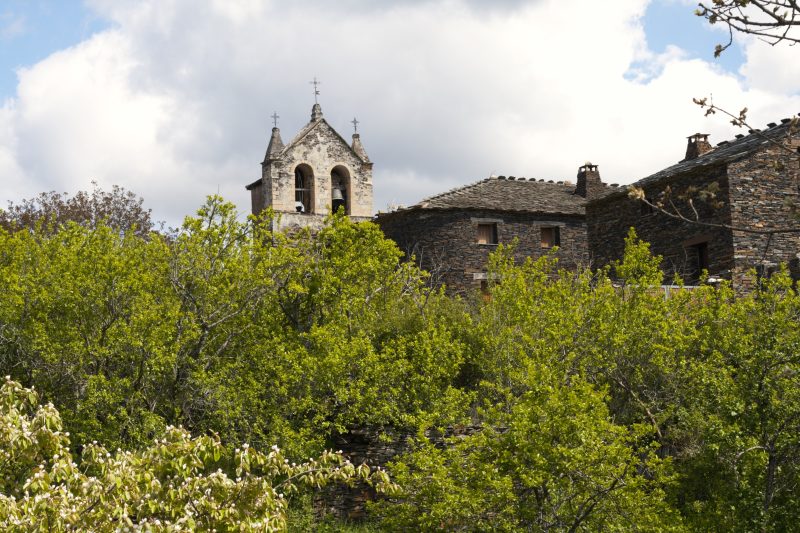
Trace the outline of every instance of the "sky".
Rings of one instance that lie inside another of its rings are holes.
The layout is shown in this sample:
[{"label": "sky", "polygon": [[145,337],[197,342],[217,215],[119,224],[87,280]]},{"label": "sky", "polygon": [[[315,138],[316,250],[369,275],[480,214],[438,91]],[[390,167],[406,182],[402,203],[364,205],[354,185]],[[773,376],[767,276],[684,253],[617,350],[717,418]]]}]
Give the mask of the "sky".
[{"label": "sky", "polygon": [[742,37],[719,59],[713,59],[713,47],[728,35],[693,15],[695,0],[615,0],[611,3],[571,0],[177,0],[0,0],[0,206],[50,190],[72,193],[91,188],[92,180],[108,190],[116,183],[142,196],[156,219],[175,225],[195,211],[209,194],[221,194],[246,213],[250,197],[244,186],[258,178],[275,111],[285,143],[309,120],[314,98],[311,78],[321,79],[319,102],[329,123],[348,139],[356,116],[362,141],[374,165],[375,211],[415,203],[425,197],[496,174],[574,181],[578,167],[588,160],[598,165],[605,183],[630,183],[682,159],[688,134],[709,133],[714,144],[740,133],[720,116],[705,117],[691,98],[712,96],[714,103],[736,112],[747,105],[751,122],[759,128],[800,111],[800,47],[774,46]]}]

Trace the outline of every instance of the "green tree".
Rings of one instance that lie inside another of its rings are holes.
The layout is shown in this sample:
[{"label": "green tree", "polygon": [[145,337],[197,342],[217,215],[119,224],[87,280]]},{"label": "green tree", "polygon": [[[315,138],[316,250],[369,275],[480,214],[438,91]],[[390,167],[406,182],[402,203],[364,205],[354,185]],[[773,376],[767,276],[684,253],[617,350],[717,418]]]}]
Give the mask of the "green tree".
[{"label": "green tree", "polygon": [[668,464],[658,459],[641,437],[646,435],[611,422],[603,396],[588,384],[572,381],[566,385],[542,366],[530,372],[528,391],[522,395],[509,413],[497,420],[508,423],[500,427],[487,426],[475,435],[453,439],[445,449],[426,444],[391,466],[393,475],[404,490],[394,503],[385,503],[378,506],[385,524],[393,529],[480,531],[626,531],[635,530],[660,531],[680,529],[680,517],[665,501],[662,486],[669,481]]},{"label": "green tree", "polygon": [[155,531],[195,530],[218,531],[282,531],[287,529],[287,511],[290,498],[305,488],[320,488],[329,483],[352,483],[358,480],[374,485],[379,492],[395,490],[385,471],[371,469],[365,465],[355,466],[337,453],[327,452],[299,464],[291,463],[276,445],[266,454],[244,444],[229,454],[216,437],[193,438],[183,429],[171,427],[148,447],[134,452],[118,450],[114,453],[95,443],[85,446],[78,466],[69,451],[69,434],[63,431],[58,411],[51,405],[37,406],[38,395],[7,378],[0,389],[0,526],[5,531],[116,531],[127,528]]}]

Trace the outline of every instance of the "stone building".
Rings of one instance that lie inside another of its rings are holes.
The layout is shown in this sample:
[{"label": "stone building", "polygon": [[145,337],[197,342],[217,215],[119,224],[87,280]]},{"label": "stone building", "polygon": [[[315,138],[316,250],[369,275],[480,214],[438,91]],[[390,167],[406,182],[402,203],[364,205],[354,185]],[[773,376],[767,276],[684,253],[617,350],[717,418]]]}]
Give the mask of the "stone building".
[{"label": "stone building", "polygon": [[[628,228],[633,227],[641,239],[649,242],[654,253],[662,256],[666,283],[676,274],[689,283],[696,282],[704,269],[713,277],[731,279],[736,287],[746,289],[751,281],[748,271],[754,267],[765,276],[785,262],[797,279],[799,273],[800,233],[778,233],[771,235],[741,230],[746,229],[761,231],[800,224],[793,216],[800,201],[800,172],[797,135],[788,136],[790,120],[785,118],[781,124],[770,123],[765,131],[753,131],[712,147],[708,142],[708,135],[696,134],[689,137],[684,159],[635,183],[589,202],[587,212],[589,250],[595,266],[601,266],[621,257]],[[640,188],[651,202],[662,202],[669,213],[698,221],[694,224],[661,212],[628,195],[631,186]]]},{"label": "stone building", "polygon": [[[762,230],[800,223],[794,217],[800,205],[800,143],[797,133],[790,137],[790,119],[712,146],[704,133],[689,136],[684,160],[623,188],[603,184],[596,166],[588,163],[579,169],[577,184],[502,176],[490,178],[422,200],[417,204],[375,217],[386,235],[396,241],[402,250],[430,272],[432,285],[446,284],[449,292],[464,294],[488,284],[487,259],[499,243],[517,242],[516,258],[539,257],[556,246],[561,267],[601,267],[621,258],[628,229],[634,227],[639,237],[651,244],[652,252],[662,256],[666,284],[677,274],[688,283],[695,283],[705,269],[711,277],[731,279],[737,287],[748,288],[748,270],[755,268],[767,275],[781,263],[788,264],[794,276],[800,279],[800,232],[767,234],[741,230]],[[324,119],[320,105],[314,104],[310,122],[285,146],[275,126],[262,163],[262,177],[246,187],[251,193],[253,214],[270,207],[275,211],[277,228],[318,227],[328,213],[341,208],[356,221],[372,220],[372,165],[356,132],[349,145]],[[698,220],[694,224],[660,212],[629,196],[630,187],[638,187],[651,202],[666,201],[670,211]]]},{"label": "stone building", "polygon": [[[676,274],[689,284],[698,282],[704,269],[712,278],[731,279],[737,288],[747,289],[752,280],[747,271],[753,268],[766,276],[784,262],[795,278],[800,280],[800,232],[762,233],[772,228],[800,226],[796,217],[800,209],[800,143],[797,132],[790,136],[790,118],[713,147],[704,133],[689,136],[684,160],[623,188],[602,184],[596,165],[587,164],[580,168],[577,185],[501,177],[488,179],[435,196],[402,210],[379,214],[376,220],[386,234],[423,267],[431,272],[433,285],[445,284],[451,293],[466,293],[487,283],[487,257],[497,244],[518,240],[517,259],[540,256],[557,244],[561,267],[584,265],[599,268],[623,257],[624,239],[632,226],[640,238],[650,243],[653,253],[663,256],[664,283],[670,283]],[[651,202],[662,201],[672,217],[629,195],[632,187],[640,188]]]},{"label": "stone building", "polygon": [[556,246],[560,265],[569,269],[588,264],[589,257],[585,213],[587,199],[603,196],[614,189],[603,184],[596,165],[588,163],[579,170],[577,184],[511,177],[493,177],[428,198],[415,205],[388,213],[380,213],[376,219],[386,235],[396,241],[403,251],[431,273],[431,282],[435,285],[445,284],[449,292],[463,294],[487,284],[487,256],[501,243],[517,242],[515,257],[519,260],[529,257],[538,258]]},{"label": "stone building", "polygon": [[329,213],[342,208],[354,221],[370,220],[373,214],[372,165],[361,142],[359,134],[354,132],[350,145],[325,121],[320,105],[315,103],[312,109],[311,120],[288,144],[284,145],[278,128],[274,126],[263,162],[261,177],[245,187],[251,192],[252,213],[257,214],[270,206],[277,215],[275,223],[278,228],[305,227],[318,227]]}]

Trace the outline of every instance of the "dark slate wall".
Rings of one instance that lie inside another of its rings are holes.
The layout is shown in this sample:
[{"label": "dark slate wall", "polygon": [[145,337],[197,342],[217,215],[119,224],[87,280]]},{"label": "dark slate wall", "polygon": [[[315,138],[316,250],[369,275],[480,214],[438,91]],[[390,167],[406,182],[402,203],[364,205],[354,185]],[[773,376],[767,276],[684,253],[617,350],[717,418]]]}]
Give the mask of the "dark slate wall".
[{"label": "dark slate wall", "polygon": [[450,294],[466,294],[481,286],[481,273],[485,273],[489,254],[497,248],[493,245],[482,245],[477,243],[477,223],[497,222],[499,243],[510,244],[516,237],[519,241],[515,256],[519,262],[528,257],[538,258],[549,251],[541,247],[541,228],[547,226],[559,226],[561,245],[557,255],[561,267],[574,268],[580,264],[587,265],[588,249],[585,223],[582,216],[550,215],[481,210],[463,210],[411,209],[380,215],[376,220],[388,237],[394,240],[407,256],[414,255],[418,263],[432,274],[431,283],[437,286],[445,284]]},{"label": "dark slate wall", "polygon": [[[800,164],[796,146],[790,147],[791,153],[774,145],[768,145],[761,150],[742,160],[730,164],[728,170],[731,186],[732,226],[759,229],[773,227],[795,227],[799,225],[793,214],[800,204]],[[766,273],[774,269],[781,263],[787,263],[795,279],[800,278],[800,267],[797,256],[800,251],[800,233],[785,233],[768,236],[739,231],[735,231],[733,235],[736,264],[734,275],[740,285],[748,288],[753,278],[746,273],[750,269],[762,264]]]},{"label": "dark slate wall", "polygon": [[[665,282],[669,284],[676,273],[689,282],[694,282],[692,275],[697,267],[692,245],[702,241],[708,241],[709,274],[729,278],[734,265],[732,235],[729,230],[699,226],[670,218],[658,212],[642,213],[642,202],[623,194],[614,195],[587,204],[587,221],[592,267],[601,267],[621,258],[624,251],[624,241],[630,227],[634,227],[639,238],[650,243],[652,252],[663,257],[662,268],[665,273]],[[694,200],[701,221],[716,223],[729,224],[731,219],[728,201],[728,180],[724,166],[694,170],[667,181],[674,197],[684,192],[690,186],[703,188],[716,181],[720,187],[717,198],[725,202],[722,207],[714,207],[704,201]],[[659,187],[650,187],[644,190],[648,198],[656,200],[663,191],[666,182]],[[676,200],[677,207],[688,215],[692,209],[684,202]]]}]

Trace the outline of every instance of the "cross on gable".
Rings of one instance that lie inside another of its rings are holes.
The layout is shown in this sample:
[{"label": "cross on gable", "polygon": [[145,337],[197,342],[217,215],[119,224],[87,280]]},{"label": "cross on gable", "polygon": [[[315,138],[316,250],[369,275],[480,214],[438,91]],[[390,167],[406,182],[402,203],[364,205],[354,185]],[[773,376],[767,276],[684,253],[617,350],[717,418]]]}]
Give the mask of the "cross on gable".
[{"label": "cross on gable", "polygon": [[278,112],[273,112],[273,114],[271,116],[272,120],[273,118],[274,127],[277,127],[277,122],[280,117],[277,113]]},{"label": "cross on gable", "polygon": [[320,80],[319,82],[315,76],[311,82],[308,82],[314,86],[314,92],[315,104],[319,103],[318,102],[318,97],[320,93],[318,87],[321,83]]},{"label": "cross on gable", "polygon": [[354,119],[350,122],[353,124],[354,128],[354,133],[357,133],[357,127],[360,122],[354,116]]}]

